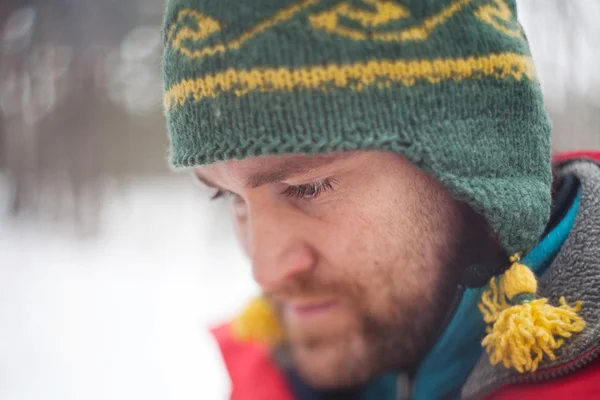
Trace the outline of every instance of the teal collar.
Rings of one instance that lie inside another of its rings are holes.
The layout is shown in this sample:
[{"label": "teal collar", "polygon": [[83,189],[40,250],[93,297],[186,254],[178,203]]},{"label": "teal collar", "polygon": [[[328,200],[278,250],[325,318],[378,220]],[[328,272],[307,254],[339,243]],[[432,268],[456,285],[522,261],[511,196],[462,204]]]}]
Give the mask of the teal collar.
[{"label": "teal collar", "polygon": [[[419,368],[413,384],[413,400],[426,400],[439,399],[448,394],[460,389],[483,352],[480,343],[485,330],[485,325],[477,305],[483,289],[466,289],[454,317],[441,337]],[[560,223],[533,249],[522,259],[522,263],[530,267],[538,276],[542,275],[553,260],[566,240],[574,223],[580,203],[581,189],[578,193],[569,210]]]}]

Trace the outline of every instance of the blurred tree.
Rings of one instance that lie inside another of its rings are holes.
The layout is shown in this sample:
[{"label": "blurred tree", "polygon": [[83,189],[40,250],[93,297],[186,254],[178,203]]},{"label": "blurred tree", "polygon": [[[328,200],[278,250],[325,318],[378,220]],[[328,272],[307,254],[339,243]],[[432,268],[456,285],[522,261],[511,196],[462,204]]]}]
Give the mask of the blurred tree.
[{"label": "blurred tree", "polygon": [[[12,200],[8,210],[14,214],[24,213],[61,219],[68,217],[85,229],[94,228],[93,217],[97,212],[104,180],[108,177],[139,173],[144,163],[131,157],[132,133],[144,129],[146,137],[164,138],[164,129],[156,129],[162,124],[136,127],[121,105],[111,103],[107,93],[112,71],[105,71],[107,58],[123,46],[122,41],[139,22],[138,8],[134,2],[100,2],[93,0],[32,0],[28,2],[10,0],[2,4],[0,20],[2,46],[0,52],[0,109],[2,117],[1,164],[11,183]],[[156,74],[153,82],[146,82],[145,90],[150,87],[160,88],[160,75]],[[157,145],[154,150],[137,151],[141,155],[151,152],[156,160]],[[158,32],[160,10],[155,10],[156,32]],[[136,146],[156,142],[142,139]],[[159,72],[159,58],[151,60]],[[160,108],[156,108],[156,117],[161,118]]]},{"label": "blurred tree", "polygon": [[600,35],[600,1],[589,0],[566,1],[562,0],[528,0],[518,2],[520,17],[531,44],[532,51],[541,80],[546,102],[554,124],[553,129],[554,147],[558,150],[581,148],[600,148],[600,76],[597,69],[600,64],[600,46],[597,39]]},{"label": "blurred tree", "polygon": [[[87,230],[93,229],[107,179],[127,180],[132,176],[166,174],[166,153],[167,143],[161,107],[160,56],[160,23],[165,0],[98,1],[94,0],[2,0],[0,7],[0,172],[7,176],[12,194],[8,209],[13,214],[31,214],[73,221]],[[596,40],[600,33],[600,0],[523,0],[518,1],[520,16],[531,44],[549,109],[554,122],[554,148],[561,150],[579,147],[600,147],[600,49]]]}]

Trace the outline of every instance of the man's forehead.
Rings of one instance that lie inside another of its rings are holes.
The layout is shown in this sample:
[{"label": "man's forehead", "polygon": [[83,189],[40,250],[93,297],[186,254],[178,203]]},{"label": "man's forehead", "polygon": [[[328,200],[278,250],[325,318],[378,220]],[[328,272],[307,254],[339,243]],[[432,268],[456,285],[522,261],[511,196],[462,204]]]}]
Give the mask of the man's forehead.
[{"label": "man's forehead", "polygon": [[281,181],[294,175],[303,174],[338,161],[353,157],[352,153],[347,152],[345,153],[332,153],[313,155],[306,155],[302,154],[294,155],[270,156],[257,157],[241,160],[232,160],[224,161],[205,166],[195,168],[196,177],[205,182],[212,182],[216,179],[231,178],[243,186],[252,187],[257,187],[269,183],[277,181]]}]

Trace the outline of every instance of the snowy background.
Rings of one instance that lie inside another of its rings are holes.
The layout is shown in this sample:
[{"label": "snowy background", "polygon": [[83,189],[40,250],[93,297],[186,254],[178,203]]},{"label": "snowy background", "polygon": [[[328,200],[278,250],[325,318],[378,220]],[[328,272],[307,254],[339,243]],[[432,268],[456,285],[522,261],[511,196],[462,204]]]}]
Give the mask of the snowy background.
[{"label": "snowy background", "polygon": [[135,183],[122,190],[105,193],[110,199],[103,208],[100,230],[90,239],[75,237],[76,232],[38,223],[0,220],[0,400],[212,399],[217,394],[207,393],[209,368],[218,366],[215,362],[207,362],[207,357],[215,357],[205,349],[206,329],[238,310],[255,291],[248,268],[238,249],[231,241],[216,240],[212,224],[222,224],[217,233],[229,230],[229,220],[211,215],[215,208],[207,204],[207,195],[186,180],[170,179]]},{"label": "snowy background", "polygon": [[[217,363],[205,345],[207,328],[233,315],[257,290],[251,279],[249,266],[235,244],[230,223],[223,206],[208,202],[208,193],[194,185],[190,177],[170,174],[166,169],[164,122],[160,111],[159,27],[163,0],[100,1],[96,0],[2,0],[0,7],[1,46],[0,69],[0,400],[216,399],[218,394],[206,391]],[[555,120],[555,149],[600,148],[600,52],[597,39],[600,35],[600,0],[521,0],[521,19],[531,42],[549,108]]]}]

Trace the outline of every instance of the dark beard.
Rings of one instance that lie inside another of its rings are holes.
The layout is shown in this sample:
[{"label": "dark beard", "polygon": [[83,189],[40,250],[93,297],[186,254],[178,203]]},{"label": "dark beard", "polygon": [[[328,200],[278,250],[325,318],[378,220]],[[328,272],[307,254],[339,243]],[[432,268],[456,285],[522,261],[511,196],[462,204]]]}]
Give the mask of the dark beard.
[{"label": "dark beard", "polygon": [[[496,235],[489,227],[486,220],[468,206],[463,204],[460,233],[452,243],[448,252],[440,256],[445,258],[445,266],[439,280],[435,284],[435,296],[426,304],[403,311],[401,315],[383,321],[377,320],[367,315],[363,317],[364,337],[371,345],[370,358],[365,365],[373,366],[371,378],[390,371],[404,371],[410,374],[414,373],[433,346],[438,341],[452,319],[461,300],[465,287],[462,281],[463,272],[470,265],[494,265],[508,258]],[[399,303],[392,298],[392,302]]]},{"label": "dark beard", "polygon": [[[365,364],[372,366],[372,377],[391,371],[415,371],[422,360],[433,345],[439,338],[452,317],[461,298],[464,290],[457,277],[456,264],[450,261],[444,269],[444,274],[436,284],[435,296],[431,299],[409,309],[405,307],[402,312],[384,321],[376,319],[370,316],[363,316],[363,336],[370,345],[370,359]],[[396,304],[403,304],[397,301]]]},{"label": "dark beard", "polygon": [[[351,356],[336,366],[337,380],[325,386],[318,385],[306,375],[307,383],[314,383],[318,389],[337,389],[354,387],[364,383],[375,377],[391,371],[413,371],[442,332],[446,323],[444,319],[452,316],[455,307],[449,306],[453,299],[459,300],[462,293],[456,281],[456,277],[449,274],[438,281],[435,298],[407,309],[405,299],[391,298],[387,303],[395,306],[396,313],[386,315],[385,318],[378,318],[364,311],[360,317],[359,324],[360,330],[357,332],[368,347],[364,358],[356,359]],[[293,345],[287,341],[276,350],[277,360],[288,369],[296,369],[293,364],[293,346],[300,346],[318,351],[321,346],[327,347],[332,345],[330,337],[323,341],[320,337],[316,336]],[[345,336],[334,339],[338,343],[350,343],[352,337]]]},{"label": "dark beard", "polygon": [[[364,309],[359,322],[361,336],[369,348],[363,359],[349,359],[338,367],[336,388],[356,386],[384,373],[392,371],[401,371],[414,372],[443,332],[452,318],[463,293],[462,274],[466,267],[475,263],[485,263],[490,257],[496,257],[501,247],[484,219],[465,205],[461,211],[461,227],[453,240],[441,249],[437,258],[443,267],[435,282],[431,282],[434,295],[407,308],[406,300],[392,290],[389,294],[388,304],[392,305],[391,310],[385,317],[373,315]],[[282,360],[288,360],[288,366],[291,366],[291,351],[289,342],[277,350]],[[308,341],[300,345],[317,348],[324,344],[316,336],[313,341]],[[360,299],[360,287],[349,289],[355,295],[351,297]],[[306,286],[298,285],[297,290],[304,291],[311,287],[311,282],[306,282]],[[333,292],[335,287],[330,287]]]}]

